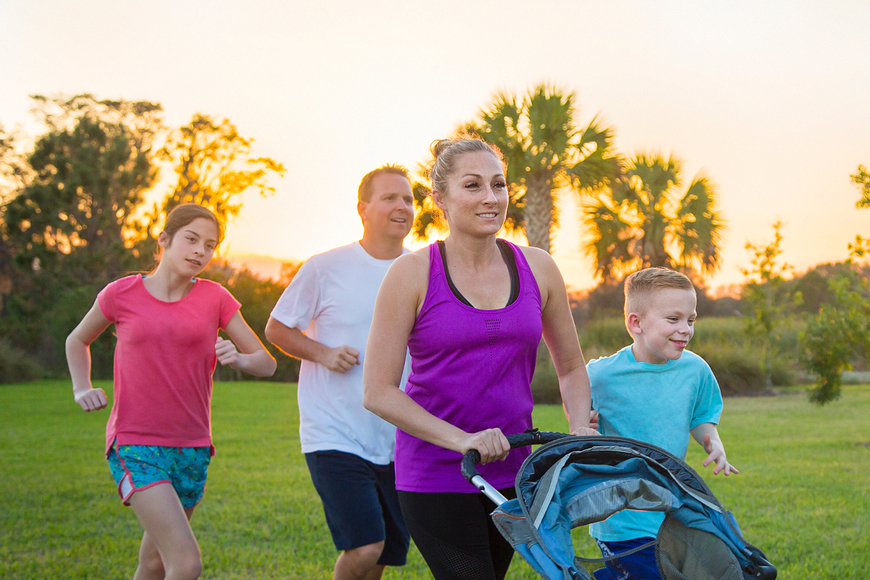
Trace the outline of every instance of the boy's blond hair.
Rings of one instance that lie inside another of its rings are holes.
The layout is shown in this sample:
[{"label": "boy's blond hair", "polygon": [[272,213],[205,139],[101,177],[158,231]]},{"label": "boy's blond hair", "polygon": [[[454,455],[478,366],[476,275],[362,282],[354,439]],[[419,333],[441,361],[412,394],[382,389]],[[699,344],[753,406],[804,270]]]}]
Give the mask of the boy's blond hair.
[{"label": "boy's blond hair", "polygon": [[694,287],[690,279],[683,274],[665,267],[653,267],[644,269],[636,272],[627,277],[624,284],[624,293],[625,297],[624,308],[624,315],[627,323],[629,314],[633,312],[641,315],[645,313],[650,305],[650,299],[655,291],[666,289],[675,289],[695,291]]}]

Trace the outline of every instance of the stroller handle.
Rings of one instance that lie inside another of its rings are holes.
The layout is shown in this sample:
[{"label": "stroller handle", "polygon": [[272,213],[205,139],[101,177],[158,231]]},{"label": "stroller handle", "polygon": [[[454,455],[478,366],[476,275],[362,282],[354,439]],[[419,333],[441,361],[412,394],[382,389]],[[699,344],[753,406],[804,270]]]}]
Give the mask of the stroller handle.
[{"label": "stroller handle", "polygon": [[[490,498],[496,505],[500,505],[506,501],[504,497],[480,476],[476,468],[481,459],[480,453],[475,449],[471,449],[463,457],[461,463],[461,471],[466,480]],[[567,434],[556,432],[541,432],[536,429],[531,429],[524,432],[506,436],[512,450],[530,445],[548,443],[568,436]]]}]

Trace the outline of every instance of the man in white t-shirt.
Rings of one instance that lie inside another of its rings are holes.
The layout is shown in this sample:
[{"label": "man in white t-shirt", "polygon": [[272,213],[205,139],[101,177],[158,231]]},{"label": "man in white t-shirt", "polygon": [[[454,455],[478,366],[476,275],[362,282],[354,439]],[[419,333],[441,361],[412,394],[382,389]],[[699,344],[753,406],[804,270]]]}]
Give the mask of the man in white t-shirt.
[{"label": "man in white t-shirt", "polygon": [[[339,554],[333,573],[333,580],[357,579],[378,580],[386,566],[405,565],[410,539],[402,519],[395,487],[394,465],[395,427],[363,408],[362,364],[377,292],[391,262],[407,250],[402,245],[413,224],[413,195],[406,168],[388,164],[367,174],[360,182],[357,207],[364,229],[362,240],[313,256],[304,263],[273,309],[265,331],[267,339],[284,353],[302,360],[298,386],[301,446],[315,487],[321,498],[329,529]],[[404,383],[411,365],[406,359]]]}]

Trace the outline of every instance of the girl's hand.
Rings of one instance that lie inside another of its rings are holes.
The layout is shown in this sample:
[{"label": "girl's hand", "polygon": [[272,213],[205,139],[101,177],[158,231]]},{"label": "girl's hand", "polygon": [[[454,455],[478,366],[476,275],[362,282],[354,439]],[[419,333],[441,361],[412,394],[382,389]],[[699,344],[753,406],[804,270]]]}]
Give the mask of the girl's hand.
[{"label": "girl's hand", "polygon": [[88,390],[77,393],[74,393],[75,402],[86,412],[101,410],[107,406],[107,399],[103,389],[99,388],[95,389],[91,388]]},{"label": "girl's hand", "polygon": [[463,455],[472,449],[476,449],[480,453],[481,459],[480,464],[486,464],[498,460],[504,460],[508,455],[511,449],[507,439],[499,428],[493,428],[471,434],[463,443],[461,451]]},{"label": "girl's hand", "polygon": [[232,341],[218,337],[215,346],[215,350],[219,363],[224,366],[229,366],[234,369],[238,368],[240,360],[240,355]]}]

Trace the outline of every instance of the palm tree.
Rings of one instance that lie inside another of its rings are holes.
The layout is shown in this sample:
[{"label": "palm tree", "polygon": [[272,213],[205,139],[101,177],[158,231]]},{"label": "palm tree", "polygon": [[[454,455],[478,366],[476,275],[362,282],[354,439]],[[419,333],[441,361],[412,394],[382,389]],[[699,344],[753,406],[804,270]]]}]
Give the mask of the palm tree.
[{"label": "palm tree", "polygon": [[725,225],[716,208],[714,187],[704,175],[696,176],[684,193],[680,195],[680,162],[671,156],[666,160],[660,155],[637,154],[609,191],[600,191],[594,204],[586,208],[585,223],[594,236],[585,249],[595,260],[596,274],[606,281],[621,273],[644,267],[663,266],[680,269],[696,269],[707,275],[719,268],[721,257],[719,251]]},{"label": "palm tree", "polygon": [[[508,232],[525,232],[529,245],[550,251],[552,229],[558,225],[558,202],[560,193],[570,189],[578,193],[598,191],[618,174],[619,162],[612,149],[612,131],[593,119],[585,129],[577,130],[574,126],[574,95],[541,84],[521,100],[506,93],[497,94],[491,107],[480,112],[478,121],[467,124],[456,132],[472,133],[495,145],[502,151],[508,166],[507,179],[510,185],[510,205],[505,227]],[[439,229],[437,221],[432,219],[433,207],[425,198],[425,186],[417,185],[418,216],[415,226],[416,237],[425,238],[432,227]]]}]

